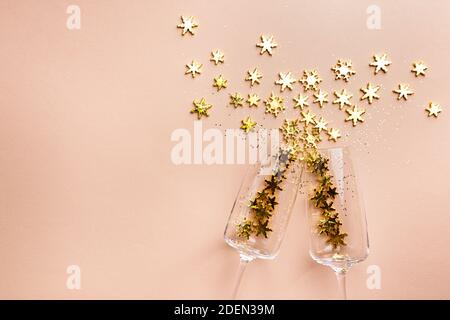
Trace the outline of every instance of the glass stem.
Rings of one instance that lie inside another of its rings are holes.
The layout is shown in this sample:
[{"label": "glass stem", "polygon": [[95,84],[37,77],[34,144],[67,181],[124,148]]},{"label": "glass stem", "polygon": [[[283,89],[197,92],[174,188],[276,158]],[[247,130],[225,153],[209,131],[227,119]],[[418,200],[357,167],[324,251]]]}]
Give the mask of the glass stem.
[{"label": "glass stem", "polygon": [[339,299],[343,300],[347,300],[346,280],[346,270],[341,270],[339,271],[335,271],[335,272],[337,279],[339,291]]},{"label": "glass stem", "polygon": [[253,260],[254,258],[246,255],[240,254],[240,261],[238,270],[235,284],[233,292],[232,299],[235,300],[237,296],[238,291],[243,277],[244,272],[249,262]]}]

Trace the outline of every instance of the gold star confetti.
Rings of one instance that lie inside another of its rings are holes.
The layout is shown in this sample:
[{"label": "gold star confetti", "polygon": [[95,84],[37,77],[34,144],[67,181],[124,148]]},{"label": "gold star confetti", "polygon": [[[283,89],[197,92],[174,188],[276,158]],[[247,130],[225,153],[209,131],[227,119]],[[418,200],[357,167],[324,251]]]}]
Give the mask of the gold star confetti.
[{"label": "gold star confetti", "polygon": [[248,77],[244,80],[250,81],[250,85],[252,86],[255,84],[260,84],[260,80],[263,76],[257,69],[256,67],[252,72],[250,71],[248,71]]},{"label": "gold star confetti", "polygon": [[428,112],[428,117],[433,116],[437,118],[439,113],[443,111],[442,110],[439,104],[432,102],[430,102],[428,107],[424,109]]},{"label": "gold star confetti", "polygon": [[306,95],[299,94],[297,98],[293,98],[293,99],[295,103],[294,108],[300,108],[302,111],[304,107],[309,106],[308,102],[307,104],[307,101],[309,97]]},{"label": "gold star confetti", "polygon": [[[289,153],[289,158],[291,161],[295,161],[298,157],[299,154],[303,151],[301,145],[296,141],[292,139],[288,141],[284,147],[284,150]],[[302,157],[299,158],[301,161],[304,158]]]},{"label": "gold star confetti", "polygon": [[335,143],[339,137],[340,139],[341,135],[339,129],[331,128],[327,131],[329,138],[329,140],[334,140]]},{"label": "gold star confetti", "polygon": [[279,113],[280,112],[284,110],[285,110],[285,106],[283,104],[283,98],[278,96],[277,96],[272,92],[270,97],[265,100],[264,102],[266,105],[265,113],[270,113],[277,117]]},{"label": "gold star confetti", "polygon": [[352,68],[352,62],[349,60],[343,60],[339,59],[336,65],[331,68],[334,71],[336,80],[341,79],[342,79],[347,82],[349,81],[350,76],[351,76],[357,73]]},{"label": "gold star confetti", "polygon": [[344,106],[349,105],[347,106],[351,106],[351,104],[350,100],[353,96],[353,95],[347,92],[346,89],[342,89],[340,93],[336,91],[334,91],[334,95],[335,95],[337,99],[332,102],[334,104],[339,104],[340,111],[341,110],[342,110]]},{"label": "gold star confetti", "polygon": [[277,47],[278,46],[273,40],[273,36],[267,37],[263,35],[261,37],[261,42],[257,44],[256,45],[256,46],[261,48],[260,55],[264,54],[264,52],[266,52],[270,55],[272,55],[272,49]]},{"label": "gold star confetti", "polygon": [[218,50],[211,52],[212,59],[211,57],[210,61],[213,61],[217,66],[220,63],[224,63],[224,54],[219,50]]},{"label": "gold star confetti", "polygon": [[241,120],[242,125],[243,126],[239,127],[247,133],[251,131],[256,125],[256,121],[255,123],[250,117],[247,117],[245,120]]},{"label": "gold star confetti", "polygon": [[182,23],[178,25],[177,24],[177,28],[183,28],[182,33],[183,37],[186,33],[190,33],[191,35],[195,35],[194,28],[198,27],[198,25],[196,21],[194,21],[194,17],[192,16],[189,17],[181,16],[181,19]]},{"label": "gold star confetti", "polygon": [[318,73],[316,70],[305,70],[301,79],[299,79],[303,86],[305,91],[310,90],[317,90],[317,86],[322,82],[322,78],[321,80]]},{"label": "gold star confetti", "polygon": [[366,88],[361,88],[360,90],[364,93],[362,97],[360,99],[362,100],[367,99],[370,105],[371,103],[372,105],[373,99],[379,99],[379,94],[378,96],[377,92],[380,88],[380,86],[375,86],[370,83],[368,83]]},{"label": "gold star confetti", "polygon": [[387,71],[387,66],[389,66],[392,62],[388,60],[387,55],[388,54],[384,54],[380,55],[374,55],[373,57],[374,61],[368,65],[374,67],[375,67],[374,72],[376,75],[379,71],[383,71],[385,74]]},{"label": "gold star confetti", "polygon": [[287,141],[291,139],[296,138],[300,131],[298,127],[298,119],[292,120],[288,121],[290,120],[285,119],[283,126],[281,128],[282,133],[285,140]]},{"label": "gold star confetti", "polygon": [[315,126],[313,127],[317,128],[319,133],[323,130],[326,131],[327,131],[327,125],[328,123],[323,119],[325,118],[321,117],[320,118],[318,121],[316,118],[315,122]]},{"label": "gold star confetti", "polygon": [[425,76],[425,72],[428,68],[422,61],[418,61],[413,63],[413,67],[411,70],[411,72],[415,73],[416,78],[417,77],[421,75]]},{"label": "gold star confetti", "polygon": [[405,101],[406,100],[408,99],[408,95],[410,95],[414,94],[414,93],[410,88],[408,84],[399,84],[398,89],[394,90],[393,91],[393,92],[398,94],[397,100],[398,99],[399,101],[402,97]]},{"label": "gold star confetti", "polygon": [[196,113],[198,118],[199,119],[201,119],[203,115],[204,116],[209,117],[208,110],[213,107],[212,105],[207,103],[205,99],[206,98],[201,98],[199,101],[195,100],[193,101],[194,107],[190,112],[191,113]]},{"label": "gold star confetti", "polygon": [[224,88],[227,88],[227,80],[222,77],[224,76],[220,75],[219,76],[219,77],[214,78],[214,82],[213,87],[216,87],[217,89],[217,91],[219,91]]},{"label": "gold star confetti", "polygon": [[345,121],[352,121],[354,127],[359,122],[357,121],[364,122],[364,118],[363,120],[362,116],[365,112],[365,110],[363,109],[357,109],[359,108],[355,105],[354,104],[353,109],[347,109],[346,111],[349,115],[350,116],[346,118]]},{"label": "gold star confetti", "polygon": [[324,103],[328,103],[328,98],[327,100],[328,94],[328,93],[319,89],[319,91],[313,94],[316,99],[312,102],[317,103],[318,103],[321,108],[323,107]]},{"label": "gold star confetti", "polygon": [[202,64],[201,64],[194,60],[192,60],[191,64],[187,64],[186,66],[187,70],[185,73],[186,74],[191,74],[193,79],[196,75],[201,73]]},{"label": "gold star confetti", "polygon": [[305,130],[300,138],[304,141],[311,146],[315,148],[316,146],[316,142],[320,141],[318,136],[316,136],[312,133],[306,130]]},{"label": "gold star confetti", "polygon": [[315,119],[316,115],[309,110],[305,111],[302,111],[301,113],[302,117],[301,122],[305,122],[305,125],[311,124],[315,124]]},{"label": "gold star confetti", "polygon": [[287,88],[289,88],[291,90],[293,89],[292,84],[296,82],[297,81],[296,79],[292,77],[292,73],[290,72],[286,73],[279,73],[279,78],[281,78],[274,83],[281,86],[281,92],[282,92]]},{"label": "gold star confetti", "polygon": [[254,106],[257,107],[260,100],[259,96],[256,94],[248,94],[248,96],[247,103],[249,104],[249,108],[250,107]]},{"label": "gold star confetti", "polygon": [[232,95],[231,93],[230,96],[230,104],[234,106],[236,108],[240,106],[242,107],[244,102],[244,98],[240,95],[241,94],[237,92]]}]

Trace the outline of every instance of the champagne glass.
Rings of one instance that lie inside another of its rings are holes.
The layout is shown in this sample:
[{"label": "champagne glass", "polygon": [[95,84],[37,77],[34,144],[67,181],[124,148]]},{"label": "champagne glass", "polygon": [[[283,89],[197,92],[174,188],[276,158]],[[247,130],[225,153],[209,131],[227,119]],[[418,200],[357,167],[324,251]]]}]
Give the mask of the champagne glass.
[{"label": "champagne glass", "polygon": [[291,160],[286,152],[280,151],[269,165],[264,165],[259,162],[249,167],[234,202],[224,234],[224,239],[226,243],[237,250],[240,256],[240,263],[232,298],[235,299],[245,270],[248,263],[256,258],[265,259],[274,259],[277,255],[284,236],[290,215],[300,186],[302,167],[298,162]]},{"label": "champagne glass", "polygon": [[[358,187],[349,149],[345,148],[332,148],[316,150],[318,158],[324,160],[327,170],[322,175],[309,168],[306,160],[306,171],[302,181],[302,190],[305,183],[307,190],[307,211],[310,228],[310,256],[318,263],[332,268],[336,275],[341,299],[347,299],[346,286],[346,274],[353,265],[366,259],[369,252],[369,246],[365,213],[360,191]],[[323,175],[330,177],[331,184],[323,183]],[[326,200],[328,204],[324,204],[324,196]],[[330,193],[333,197],[326,192],[331,189]],[[316,170],[321,165],[316,165]]]}]

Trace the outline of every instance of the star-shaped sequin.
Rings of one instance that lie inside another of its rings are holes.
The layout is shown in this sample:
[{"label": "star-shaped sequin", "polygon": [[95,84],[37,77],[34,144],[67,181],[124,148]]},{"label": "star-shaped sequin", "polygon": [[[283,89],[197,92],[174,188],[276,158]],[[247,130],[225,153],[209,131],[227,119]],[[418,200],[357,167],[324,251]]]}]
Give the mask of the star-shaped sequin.
[{"label": "star-shaped sequin", "polygon": [[428,112],[428,117],[433,116],[437,118],[439,113],[443,111],[442,110],[439,104],[432,102],[430,102],[428,107],[424,109]]},{"label": "star-shaped sequin", "polygon": [[341,135],[339,129],[334,128],[330,128],[327,132],[328,136],[328,140],[333,140],[334,142],[338,141],[336,140],[341,137]]},{"label": "star-shaped sequin", "polygon": [[316,118],[314,128],[316,128],[317,129],[319,133],[323,130],[325,131],[329,130],[327,128],[327,124],[328,124],[323,117],[320,117],[318,121]]},{"label": "star-shaped sequin", "polygon": [[328,98],[327,100],[328,94],[328,93],[319,89],[319,91],[315,92],[314,95],[315,98],[313,102],[316,103],[318,103],[321,108],[322,108],[325,103],[328,103]]},{"label": "star-shaped sequin", "polygon": [[297,81],[296,79],[292,77],[292,73],[291,72],[285,73],[281,73],[280,71],[279,76],[279,78],[281,78],[274,83],[281,86],[281,92],[283,92],[287,87],[290,91],[291,90],[293,89],[292,85]]},{"label": "star-shaped sequin", "polygon": [[247,100],[246,100],[250,107],[254,106],[257,107],[260,100],[259,96],[256,94],[248,94],[248,96]]},{"label": "star-shaped sequin", "polygon": [[277,43],[274,42],[273,37],[274,36],[267,37],[263,35],[261,37],[261,42],[257,44],[256,45],[256,46],[261,48],[260,53],[261,55],[265,53],[266,52],[270,55],[272,55],[273,51],[271,50],[275,48],[278,46]]},{"label": "star-shaped sequin", "polygon": [[286,141],[296,138],[299,133],[300,133],[300,129],[298,127],[298,119],[292,120],[288,120],[286,118],[281,129],[283,136]]},{"label": "star-shaped sequin", "polygon": [[316,115],[309,110],[305,111],[302,111],[301,113],[302,117],[301,122],[303,122],[306,124],[304,125],[315,124],[315,119]]},{"label": "star-shaped sequin", "polygon": [[305,91],[309,90],[313,90],[313,91],[317,90],[317,86],[322,82],[322,80],[319,76],[318,72],[315,70],[304,70],[302,78],[299,79],[303,86]]},{"label": "star-shaped sequin", "polygon": [[361,88],[360,90],[364,93],[362,97],[360,99],[362,100],[367,99],[370,105],[371,103],[372,105],[373,99],[379,99],[379,95],[377,93],[380,88],[380,86],[375,86],[370,83],[368,83],[366,87],[367,88]]},{"label": "star-shaped sequin", "polygon": [[230,104],[234,106],[235,108],[240,107],[242,107],[244,102],[244,98],[242,97],[240,93],[237,92],[233,94],[230,94]]},{"label": "star-shaped sequin", "polygon": [[191,35],[195,35],[194,28],[198,27],[198,23],[195,21],[193,16],[188,17],[184,16],[181,16],[181,24],[177,25],[177,28],[179,28],[183,29],[182,32],[183,37],[186,33],[190,33]]},{"label": "star-shaped sequin", "polygon": [[212,51],[211,54],[212,57],[211,57],[210,61],[213,61],[215,65],[218,65],[220,63],[224,63],[224,54],[219,50],[215,50],[217,51]]},{"label": "star-shaped sequin", "polygon": [[208,110],[213,107],[212,105],[207,103],[204,97],[199,100],[195,100],[193,101],[194,107],[190,112],[191,113],[196,113],[199,120],[204,116],[209,117]]},{"label": "star-shaped sequin", "polygon": [[345,121],[352,121],[354,127],[358,122],[364,122],[364,120],[362,117],[362,116],[365,112],[365,110],[364,109],[360,109],[355,105],[354,104],[353,109],[352,108],[346,109],[346,111],[349,115],[350,116],[346,118]]},{"label": "star-shaped sequin", "polygon": [[185,74],[191,74],[192,78],[195,78],[196,75],[201,73],[202,64],[201,64],[194,60],[193,59],[191,63],[186,65],[187,70],[186,70]]},{"label": "star-shaped sequin", "polygon": [[422,62],[423,61],[413,62],[411,72],[415,73],[416,78],[417,77],[421,75],[424,76],[425,76],[425,71],[429,68]]},{"label": "star-shaped sequin", "polygon": [[214,87],[218,88],[217,89],[217,91],[219,91],[224,88],[227,88],[227,80],[222,77],[224,76],[220,75],[218,77],[214,78],[213,88]]},{"label": "star-shaped sequin", "polygon": [[254,121],[249,117],[245,118],[247,119],[241,120],[242,125],[243,126],[239,127],[247,133],[251,131],[256,125],[256,122]]},{"label": "star-shaped sequin", "polygon": [[272,92],[270,97],[265,100],[264,102],[266,106],[265,113],[269,113],[274,115],[276,118],[280,112],[284,110],[285,110],[285,106],[283,104],[283,98],[278,96],[277,96]]},{"label": "star-shaped sequin", "polygon": [[392,91],[397,94],[398,94],[397,99],[399,100],[403,98],[405,100],[409,99],[408,98],[408,94],[409,95],[415,94],[414,93],[410,88],[408,84],[399,84],[398,87],[399,88]]},{"label": "star-shaped sequin", "polygon": [[374,61],[369,64],[369,66],[375,67],[374,72],[376,75],[379,71],[383,71],[385,74],[387,71],[387,66],[389,66],[392,62],[388,60],[387,55],[388,54],[383,54],[381,55],[374,55],[373,57]]},{"label": "star-shaped sequin", "polygon": [[354,96],[345,90],[347,89],[342,89],[340,93],[336,91],[334,91],[334,95],[335,95],[337,99],[336,99],[331,103],[335,104],[339,104],[339,108],[342,110],[347,104],[347,106],[351,106],[351,104],[350,99]]},{"label": "star-shaped sequin", "polygon": [[247,71],[248,73],[248,77],[244,80],[249,81],[250,81],[250,85],[252,86],[256,84],[260,84],[260,80],[263,76],[257,69],[256,67],[253,71]]},{"label": "star-shaped sequin", "polygon": [[307,101],[309,97],[306,95],[299,94],[298,97],[292,99],[295,103],[294,108],[300,108],[300,110],[303,110],[304,107],[309,106],[308,102]]},{"label": "star-shaped sequin", "polygon": [[336,65],[331,68],[335,74],[335,80],[342,79],[347,82],[349,81],[350,76],[351,76],[357,73],[353,70],[352,66],[352,62],[349,60],[343,60],[339,59]]}]

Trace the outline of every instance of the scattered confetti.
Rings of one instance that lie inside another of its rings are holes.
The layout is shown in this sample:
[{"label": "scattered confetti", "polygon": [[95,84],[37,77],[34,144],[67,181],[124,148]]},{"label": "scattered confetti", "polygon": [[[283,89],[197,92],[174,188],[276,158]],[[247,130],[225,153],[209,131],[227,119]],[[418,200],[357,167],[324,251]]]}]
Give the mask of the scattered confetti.
[{"label": "scattered confetti", "polygon": [[306,126],[307,125],[312,124],[314,125],[315,123],[315,119],[316,115],[309,110],[305,111],[302,111],[301,113],[302,117],[301,122],[304,122]]},{"label": "scattered confetti", "polygon": [[276,118],[280,112],[284,110],[285,110],[285,106],[283,104],[283,98],[278,96],[277,96],[272,92],[270,97],[265,100],[264,102],[266,105],[265,113],[269,113],[274,115]]},{"label": "scattered confetti", "polygon": [[219,77],[214,78],[213,88],[214,87],[218,88],[217,89],[217,91],[220,91],[222,89],[227,88],[227,80],[222,77],[224,76],[220,75],[219,76]]},{"label": "scattered confetti", "polygon": [[241,120],[242,125],[243,126],[239,127],[247,133],[251,131],[256,125],[256,122],[254,121],[249,117],[245,118],[247,119]]},{"label": "scattered confetti", "polygon": [[334,104],[339,104],[339,107],[341,111],[347,104],[347,106],[351,106],[351,104],[350,99],[354,96],[345,90],[347,89],[342,89],[340,93],[336,91],[334,91],[334,95],[335,95],[337,99],[332,102]]},{"label": "scattered confetti", "polygon": [[341,135],[339,129],[331,128],[327,131],[327,133],[329,137],[328,139],[333,141],[336,142],[339,137],[340,139]]},{"label": "scattered confetti", "polygon": [[399,88],[395,90],[393,90],[393,92],[398,94],[397,100],[398,99],[399,101],[402,97],[405,101],[406,100],[408,99],[408,95],[410,95],[414,94],[414,93],[410,88],[408,84],[399,84],[398,86]]},{"label": "scattered confetti", "polygon": [[411,72],[415,73],[416,78],[417,77],[421,75],[424,76],[425,76],[425,72],[428,68],[422,61],[418,61],[413,63],[413,67],[411,70]]},{"label": "scattered confetti", "polygon": [[357,73],[352,68],[352,62],[349,60],[343,60],[339,59],[336,65],[331,68],[335,74],[335,79],[337,80],[342,79],[347,82],[349,81],[350,76],[351,76]]},{"label": "scattered confetti", "polygon": [[191,64],[187,64],[186,66],[187,70],[185,73],[186,74],[191,74],[192,78],[195,78],[196,75],[201,73],[202,64],[201,64],[194,60],[192,60]]},{"label": "scattered confetti", "polygon": [[387,55],[388,54],[384,54],[380,55],[374,55],[373,57],[374,61],[368,65],[376,68],[374,70],[375,76],[379,71],[383,71],[385,74],[387,71],[387,66],[389,66],[392,62],[388,60]]},{"label": "scattered confetti", "polygon": [[365,110],[363,109],[357,109],[359,108],[355,105],[354,104],[353,109],[347,109],[346,111],[349,115],[350,116],[346,118],[345,121],[352,121],[354,127],[358,122],[364,122],[364,120],[362,117],[362,116],[365,112]]},{"label": "scattered confetti", "polygon": [[428,107],[424,109],[428,112],[428,117],[433,116],[437,118],[439,113],[443,111],[442,110],[439,104],[432,102],[430,102]]},{"label": "scattered confetti", "polygon": [[260,100],[259,96],[256,94],[248,94],[248,96],[247,103],[249,104],[249,108],[250,107],[254,106],[257,107]]},{"label": "scattered confetti", "polygon": [[209,117],[208,110],[213,107],[212,105],[207,103],[205,99],[206,98],[201,98],[199,101],[195,100],[193,101],[194,107],[190,112],[192,113],[196,113],[199,120],[204,116]]},{"label": "scattered confetti", "polygon": [[361,100],[367,99],[370,105],[371,103],[372,105],[373,99],[379,99],[379,95],[377,93],[380,88],[380,86],[375,85],[375,86],[370,83],[368,83],[366,88],[361,88],[360,90],[364,93],[362,97],[361,96]]},{"label": "scattered confetti", "polygon": [[193,29],[198,27],[198,23],[194,21],[194,17],[192,16],[189,17],[181,16],[181,19],[182,23],[178,25],[177,24],[177,28],[182,28],[182,35],[183,37],[186,33],[190,33],[192,35],[196,34],[195,33]]},{"label": "scattered confetti", "polygon": [[318,103],[321,108],[323,107],[324,103],[328,103],[328,98],[327,100],[328,94],[328,93],[319,89],[319,91],[313,94],[316,99],[312,102],[317,103]]},{"label": "scattered confetti", "polygon": [[260,84],[260,80],[263,76],[257,69],[256,67],[252,72],[250,71],[248,71],[248,77],[244,80],[249,81],[250,81],[250,85],[252,86],[256,84]]},{"label": "scattered confetti", "polygon": [[325,121],[323,117],[319,117],[321,118],[318,121],[316,118],[315,122],[315,126],[314,127],[319,130],[317,131],[320,133],[322,130],[327,131],[328,131],[327,126],[328,123]]},{"label": "scattered confetti", "polygon": [[303,73],[303,77],[299,80],[302,84],[303,86],[305,91],[309,90],[313,90],[313,91],[317,90],[317,86],[322,82],[322,78],[321,80],[318,73],[316,70],[305,70]]},{"label": "scattered confetti", "polygon": [[279,73],[279,78],[281,78],[274,83],[281,86],[281,92],[283,92],[286,88],[290,88],[288,89],[291,90],[293,89],[292,85],[297,81],[296,79],[292,77],[292,73],[290,72],[286,73]]},{"label": "scattered confetti", "polygon": [[281,129],[283,136],[286,141],[289,140],[296,138],[300,131],[298,127],[298,119],[293,120],[289,120],[285,119],[284,123],[281,127]]},{"label": "scattered confetti", "polygon": [[215,65],[218,65],[220,63],[224,63],[224,55],[220,50],[216,50],[216,51],[211,52],[211,57],[210,61],[213,61]]},{"label": "scattered confetti", "polygon": [[232,95],[230,93],[230,104],[234,106],[236,108],[240,106],[242,107],[244,102],[244,98],[239,94],[241,93],[236,92],[236,93]]},{"label": "scattered confetti", "polygon": [[295,103],[294,108],[300,108],[300,110],[301,110],[305,109],[303,108],[310,105],[307,102],[307,101],[309,97],[306,95],[299,94],[297,98],[293,98],[293,100]]},{"label": "scattered confetti", "polygon": [[272,49],[276,48],[279,45],[275,43],[273,39],[273,36],[267,37],[263,35],[261,37],[261,42],[257,44],[256,45],[256,46],[261,48],[260,54],[262,55],[263,54],[266,52],[271,56],[273,52],[272,53]]}]

